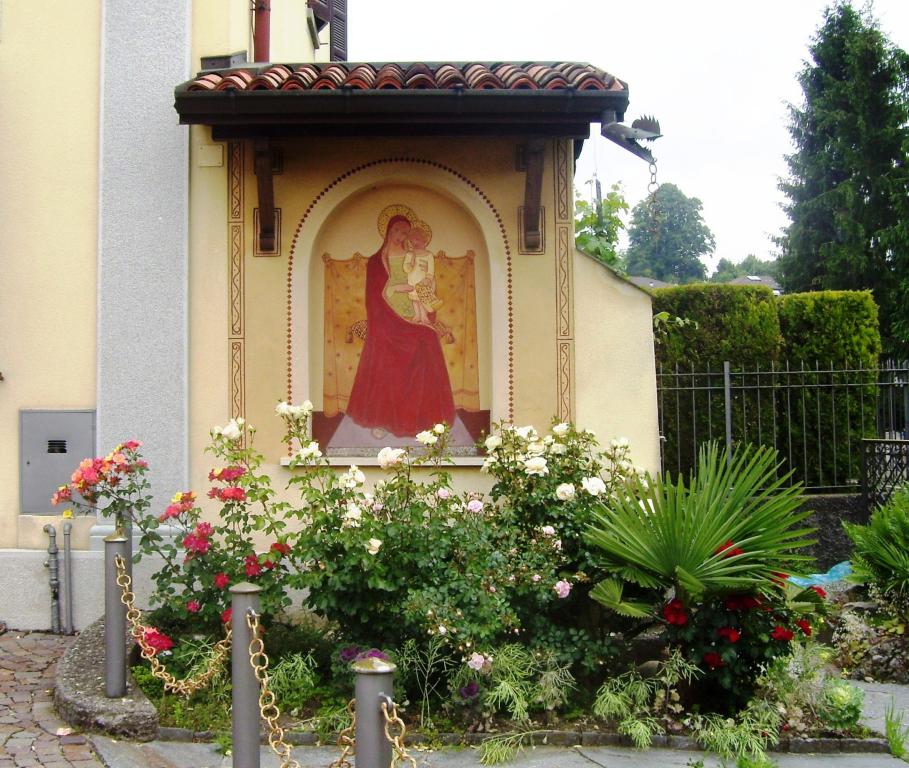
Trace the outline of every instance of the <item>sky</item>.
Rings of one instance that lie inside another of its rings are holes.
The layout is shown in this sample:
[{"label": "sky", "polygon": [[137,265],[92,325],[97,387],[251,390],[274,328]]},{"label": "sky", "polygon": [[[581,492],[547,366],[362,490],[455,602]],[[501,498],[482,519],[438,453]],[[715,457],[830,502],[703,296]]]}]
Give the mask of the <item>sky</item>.
[{"label": "sky", "polygon": [[[796,77],[808,55],[808,46],[823,18],[826,0],[708,0],[629,2],[602,0],[445,0],[348,0],[349,54],[350,61],[504,61],[552,60],[590,62],[628,83],[631,99],[625,123],[645,113],[657,116],[664,136],[650,146],[658,161],[658,182],[670,182],[703,202],[703,218],[716,237],[716,252],[706,260],[709,272],[722,256],[737,263],[750,253],[769,259],[775,250],[771,240],[787,223],[777,182],[787,171],[784,156],[791,151],[786,103],[800,103],[801,93]],[[576,169],[575,186],[589,197],[594,173],[605,189],[618,182],[631,206],[647,195],[648,164],[599,136],[599,126],[594,125]],[[909,50],[909,0],[876,0],[871,10],[889,40]]]}]

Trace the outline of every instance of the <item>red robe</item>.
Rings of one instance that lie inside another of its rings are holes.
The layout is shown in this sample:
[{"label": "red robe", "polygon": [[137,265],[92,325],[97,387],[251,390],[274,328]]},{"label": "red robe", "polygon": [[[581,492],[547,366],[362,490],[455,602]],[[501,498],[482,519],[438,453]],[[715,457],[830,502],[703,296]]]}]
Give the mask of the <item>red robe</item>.
[{"label": "red robe", "polygon": [[367,335],[356,373],[346,413],[355,423],[367,428],[383,428],[398,436],[411,436],[440,422],[452,425],[456,416],[451,387],[438,336],[435,330],[427,326],[412,323],[399,316],[386,302],[383,292],[389,277],[380,250],[368,260],[366,279],[366,295]]}]

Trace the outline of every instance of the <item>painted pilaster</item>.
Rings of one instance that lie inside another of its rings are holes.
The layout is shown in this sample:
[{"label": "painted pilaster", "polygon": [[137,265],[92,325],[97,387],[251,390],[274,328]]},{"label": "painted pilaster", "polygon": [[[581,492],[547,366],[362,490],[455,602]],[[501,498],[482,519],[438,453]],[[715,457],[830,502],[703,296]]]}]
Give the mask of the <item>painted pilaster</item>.
[{"label": "painted pilaster", "polygon": [[[189,130],[178,125],[173,106],[173,87],[190,76],[190,0],[104,0],[102,22],[102,70],[98,266],[98,305],[97,450],[105,452],[121,441],[132,438],[141,440],[152,470],[150,476],[156,507],[162,507],[175,491],[185,489],[188,477],[188,226]],[[102,520],[92,530],[93,549],[111,529]]]}]

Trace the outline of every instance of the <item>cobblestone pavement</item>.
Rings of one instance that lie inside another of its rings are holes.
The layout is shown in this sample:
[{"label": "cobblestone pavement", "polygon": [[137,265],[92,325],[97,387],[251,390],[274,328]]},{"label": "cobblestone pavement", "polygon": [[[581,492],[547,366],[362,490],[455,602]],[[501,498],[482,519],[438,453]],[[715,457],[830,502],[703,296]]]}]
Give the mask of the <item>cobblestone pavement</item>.
[{"label": "cobblestone pavement", "polygon": [[9,631],[0,636],[0,768],[100,768],[101,764],[96,757],[91,745],[84,736],[70,733],[71,729],[58,719],[53,708],[53,680],[56,663],[73,638],[40,633],[24,633]]}]

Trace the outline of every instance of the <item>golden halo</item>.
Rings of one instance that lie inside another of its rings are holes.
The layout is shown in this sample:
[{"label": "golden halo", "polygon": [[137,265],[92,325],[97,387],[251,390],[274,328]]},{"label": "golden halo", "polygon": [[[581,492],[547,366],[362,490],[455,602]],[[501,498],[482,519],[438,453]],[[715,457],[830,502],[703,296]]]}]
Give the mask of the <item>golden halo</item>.
[{"label": "golden halo", "polygon": [[384,239],[386,235],[388,223],[393,216],[403,216],[412,224],[418,218],[414,211],[407,206],[399,204],[392,204],[383,209],[379,215],[377,223],[380,236]]}]

